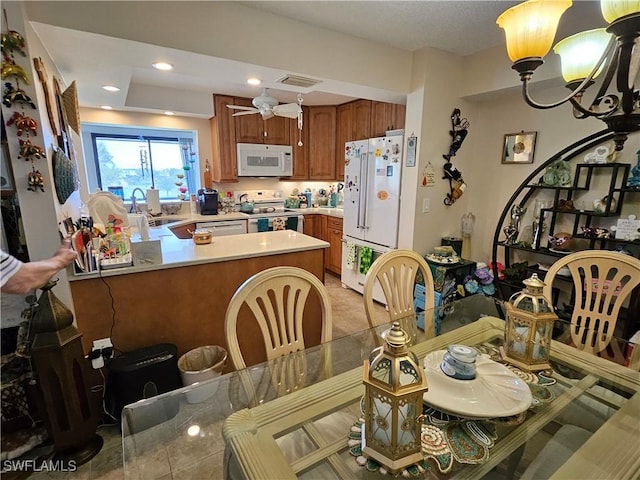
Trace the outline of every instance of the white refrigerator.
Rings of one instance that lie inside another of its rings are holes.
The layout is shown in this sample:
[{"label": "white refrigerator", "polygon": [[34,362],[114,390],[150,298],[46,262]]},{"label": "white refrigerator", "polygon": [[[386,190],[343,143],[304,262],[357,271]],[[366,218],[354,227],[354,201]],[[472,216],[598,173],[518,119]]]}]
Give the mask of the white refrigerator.
[{"label": "white refrigerator", "polygon": [[[343,228],[342,269],[341,280],[343,284],[361,293],[363,292],[364,280],[368,268],[378,256],[387,251],[397,248],[402,162],[403,135],[392,135],[384,137],[345,143],[344,211]],[[384,302],[382,291],[379,287],[374,289],[374,299]]]}]

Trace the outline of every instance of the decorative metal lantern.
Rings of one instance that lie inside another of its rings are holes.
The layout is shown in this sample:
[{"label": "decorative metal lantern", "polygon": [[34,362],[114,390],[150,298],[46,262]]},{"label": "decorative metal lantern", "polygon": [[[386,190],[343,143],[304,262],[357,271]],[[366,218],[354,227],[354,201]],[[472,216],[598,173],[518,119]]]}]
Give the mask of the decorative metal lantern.
[{"label": "decorative metal lantern", "polygon": [[542,293],[544,284],[534,272],[530,278],[523,281],[526,288],[522,291],[513,294],[506,304],[506,319],[505,342],[501,349],[502,359],[526,371],[537,371],[551,368],[549,364],[550,348],[554,323],[558,318],[555,314],[552,307]]},{"label": "decorative metal lantern", "polygon": [[428,389],[425,375],[416,355],[407,348],[410,338],[397,321],[382,334],[386,344],[373,350],[368,360],[364,362],[363,381],[365,385],[364,407],[365,422],[362,435],[362,451],[364,456],[374,460],[384,466],[394,475],[406,467],[424,460],[421,451],[421,430],[423,393]]}]

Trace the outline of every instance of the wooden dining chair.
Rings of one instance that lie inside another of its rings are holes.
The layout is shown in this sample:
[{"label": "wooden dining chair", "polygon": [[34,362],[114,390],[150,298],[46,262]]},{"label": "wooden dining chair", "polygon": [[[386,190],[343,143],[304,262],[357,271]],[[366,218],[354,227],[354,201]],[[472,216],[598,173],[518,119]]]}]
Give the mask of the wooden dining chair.
[{"label": "wooden dining chair", "polygon": [[[247,397],[246,401],[249,407],[254,407],[263,402],[265,393],[272,389],[277,397],[282,396],[305,387],[307,383],[307,370],[306,357],[302,351],[305,347],[303,331],[303,318],[304,308],[311,292],[315,292],[320,300],[321,312],[321,343],[331,342],[332,338],[332,315],[330,298],[324,284],[312,273],[296,267],[273,267],[252,276],[240,286],[233,296],[227,309],[225,320],[225,334],[229,356],[234,367],[238,372],[239,385],[230,386],[232,401],[241,403],[239,390],[240,384]],[[261,378],[253,378],[255,373],[248,370],[238,342],[238,330],[243,327],[237,323],[242,305],[247,305],[251,311],[262,332],[267,360],[271,360],[267,369],[262,370]],[[307,438],[315,436],[319,427],[310,422],[302,426],[302,432],[295,431],[279,439],[280,448],[286,452],[297,451]],[[321,351],[319,374],[322,378],[332,377],[332,364],[331,343]],[[228,449],[224,458],[224,471],[229,472],[231,457]],[[343,433],[353,420],[350,416],[347,421],[337,422]],[[335,429],[336,425],[330,424],[328,429]]]},{"label": "wooden dining chair", "polygon": [[[435,327],[432,316],[435,306],[433,277],[430,269],[423,257],[414,251],[398,249],[386,252],[376,259],[367,273],[364,283],[364,293],[365,311],[369,324],[373,328],[381,324],[415,317],[414,300],[414,292],[415,282],[418,271],[422,270],[425,286],[425,332],[428,338],[435,336]],[[388,317],[381,317],[375,314],[373,294],[375,283],[380,285],[384,294],[388,312]]]},{"label": "wooden dining chair", "polygon": [[332,318],[330,298],[324,284],[312,273],[297,267],[284,266],[271,268],[255,274],[243,283],[234,294],[227,308],[225,319],[225,335],[230,359],[234,368],[239,370],[247,367],[241,351],[238,339],[238,315],[242,306],[246,304],[250,308],[263,336],[267,361],[285,355],[304,349],[303,320],[304,307],[311,291],[315,291],[320,300],[321,312],[321,343],[332,340]]},{"label": "wooden dining chair", "polygon": [[560,287],[559,271],[566,267],[570,273],[570,279],[573,283],[573,311],[571,316],[570,329],[571,338],[576,347],[596,355],[606,348],[612,339],[621,307],[634,289],[640,284],[640,259],[617,252],[602,250],[588,250],[570,254],[556,261],[545,276],[543,293],[549,299],[553,298],[552,289]]}]

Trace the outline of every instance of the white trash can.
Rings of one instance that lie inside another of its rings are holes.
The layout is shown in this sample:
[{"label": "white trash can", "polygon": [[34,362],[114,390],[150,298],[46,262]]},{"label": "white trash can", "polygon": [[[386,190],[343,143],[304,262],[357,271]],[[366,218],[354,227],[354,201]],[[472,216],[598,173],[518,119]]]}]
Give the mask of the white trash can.
[{"label": "white trash can", "polygon": [[[227,351],[221,346],[213,345],[215,346],[204,346],[193,349],[181,356],[178,361],[178,366],[181,375],[183,386],[187,386],[207,381],[220,375],[226,364],[227,356]],[[209,398],[214,395],[218,387],[217,383],[213,381],[212,385],[199,385],[184,394],[188,403],[199,403]]]}]

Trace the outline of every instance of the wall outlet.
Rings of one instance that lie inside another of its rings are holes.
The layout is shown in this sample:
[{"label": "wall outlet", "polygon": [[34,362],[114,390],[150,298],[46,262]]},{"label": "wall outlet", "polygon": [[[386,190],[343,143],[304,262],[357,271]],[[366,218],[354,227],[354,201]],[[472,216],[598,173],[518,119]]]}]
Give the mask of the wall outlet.
[{"label": "wall outlet", "polygon": [[423,201],[422,212],[424,213],[428,213],[430,210],[430,199],[428,198],[424,198]]}]

